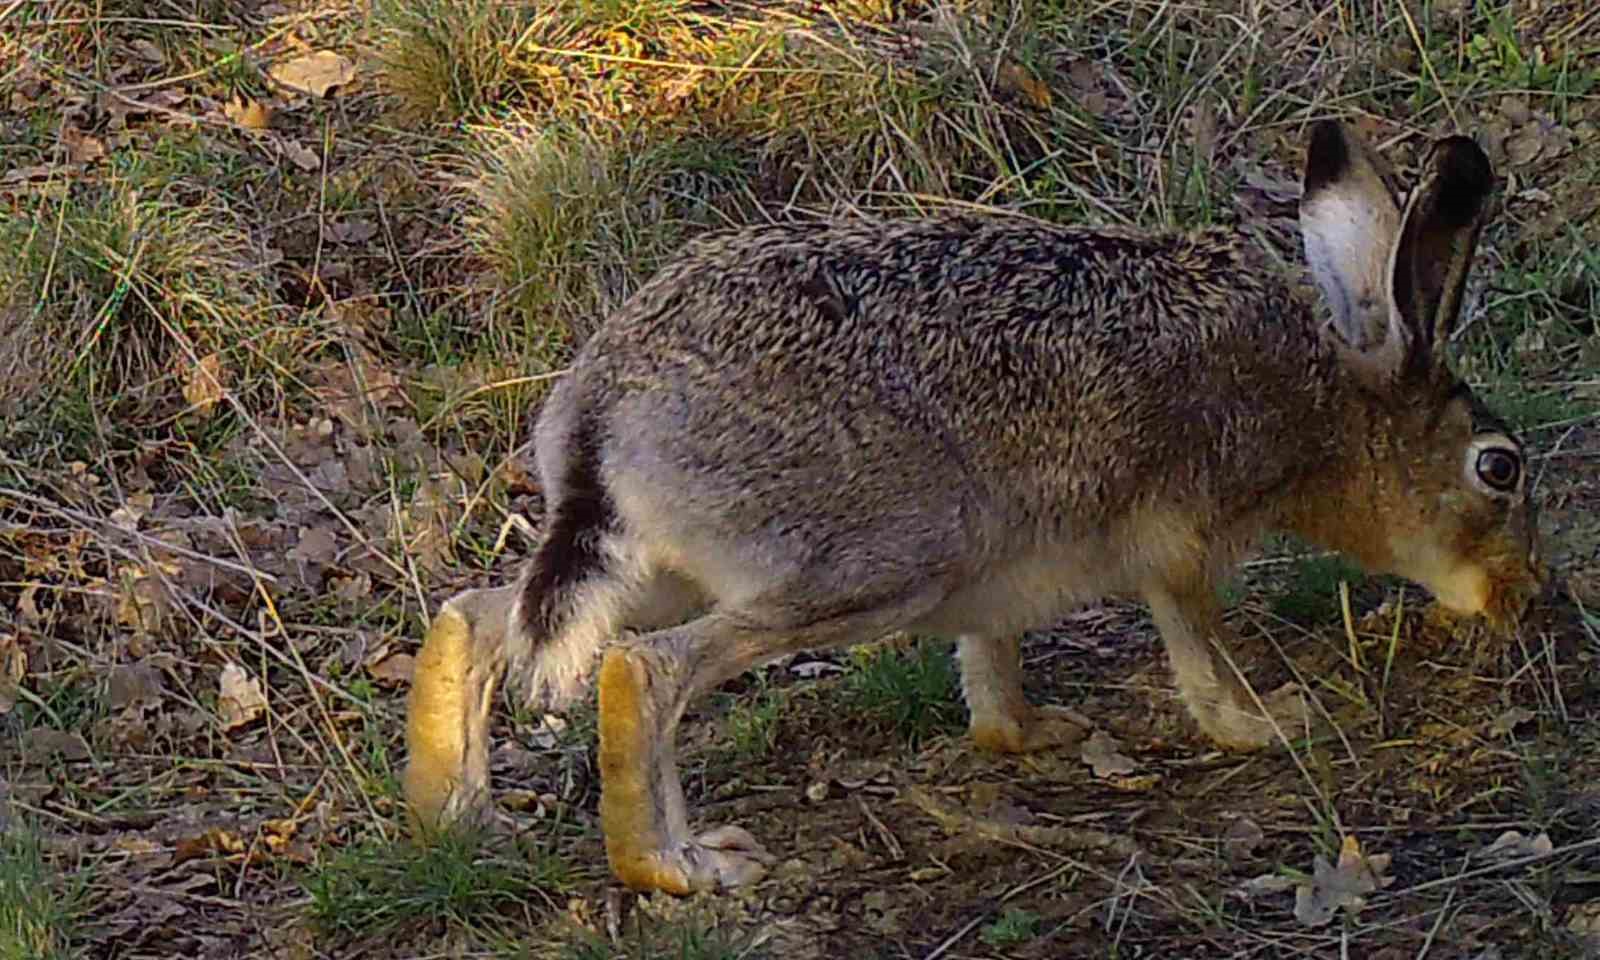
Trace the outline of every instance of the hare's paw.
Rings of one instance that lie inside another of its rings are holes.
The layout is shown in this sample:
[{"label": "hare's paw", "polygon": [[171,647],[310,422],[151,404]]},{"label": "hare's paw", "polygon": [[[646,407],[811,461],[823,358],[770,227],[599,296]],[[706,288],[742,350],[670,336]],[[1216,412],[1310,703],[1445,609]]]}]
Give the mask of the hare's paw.
[{"label": "hare's paw", "polygon": [[436,616],[416,660],[407,713],[408,760],[404,775],[404,790],[414,827],[420,831],[482,822],[488,807],[488,708],[503,668],[503,630],[495,616],[483,616],[485,609],[504,602],[505,590],[468,591],[447,603]]},{"label": "hare's paw", "polygon": [[[1259,698],[1260,707],[1248,693],[1242,695],[1235,704],[1218,703],[1202,706],[1194,712],[1206,733],[1225,749],[1241,752],[1256,751],[1276,744],[1291,743],[1307,736],[1314,731],[1314,716],[1304,690],[1297,684],[1289,683]],[[1260,706],[1267,710],[1263,716]]]},{"label": "hare's paw", "polygon": [[738,826],[726,825],[706,831],[694,839],[667,850],[643,851],[637,856],[613,857],[612,867],[617,876],[630,888],[640,891],[659,890],[680,895],[704,891],[718,891],[751,884],[762,878],[775,859],[751,834]]},{"label": "hare's paw", "polygon": [[1070,746],[1083,741],[1092,729],[1092,724],[1080,714],[1063,706],[1031,706],[1021,718],[998,716],[980,718],[975,715],[968,732],[975,744],[983,749],[995,752],[1017,754]]}]

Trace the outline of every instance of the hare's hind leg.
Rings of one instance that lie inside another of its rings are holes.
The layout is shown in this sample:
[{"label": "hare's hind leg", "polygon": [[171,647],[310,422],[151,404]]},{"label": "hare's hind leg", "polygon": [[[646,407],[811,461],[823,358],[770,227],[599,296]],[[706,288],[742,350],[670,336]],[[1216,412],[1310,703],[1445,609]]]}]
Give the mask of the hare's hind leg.
[{"label": "hare's hind leg", "polygon": [[1083,739],[1089,732],[1087,722],[1064,708],[1030,704],[1024,694],[1020,666],[1020,640],[1016,637],[996,638],[964,635],[958,642],[964,696],[970,712],[969,733],[978,747],[1004,753],[1024,753],[1049,747],[1068,746]]},{"label": "hare's hind leg", "polygon": [[1247,751],[1305,736],[1311,725],[1311,716],[1302,691],[1293,683],[1259,697],[1246,686],[1237,669],[1222,652],[1231,645],[1232,632],[1223,622],[1215,594],[1209,588],[1149,589],[1145,595],[1166,647],[1178,690],[1195,721],[1218,745],[1230,750]]},{"label": "hare's hind leg", "polygon": [[692,835],[676,762],[675,731],[686,706],[696,697],[763,660],[789,652],[872,639],[905,624],[932,605],[930,600],[918,598],[881,603],[868,611],[829,615],[802,624],[770,611],[714,611],[682,625],[617,641],[605,654],[599,677],[600,719],[601,817],[608,858],[614,874],[632,889],[686,893],[745,885],[760,878],[773,859],[749,833],[736,826],[723,826]]},{"label": "hare's hind leg", "polygon": [[416,661],[408,706],[407,727],[408,761],[404,775],[404,790],[414,827],[426,832],[453,823],[472,823],[488,810],[488,714],[493,695],[506,667],[506,639],[519,585],[465,592],[445,603],[433,621]]}]

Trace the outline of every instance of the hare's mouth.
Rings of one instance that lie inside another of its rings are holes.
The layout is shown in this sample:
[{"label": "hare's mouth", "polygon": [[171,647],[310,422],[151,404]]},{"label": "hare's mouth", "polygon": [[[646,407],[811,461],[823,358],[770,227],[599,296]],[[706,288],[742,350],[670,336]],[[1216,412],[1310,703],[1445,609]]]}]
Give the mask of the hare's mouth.
[{"label": "hare's mouth", "polygon": [[1488,595],[1481,614],[1497,629],[1504,630],[1512,628],[1519,622],[1540,589],[1543,578],[1539,571],[1516,568],[1509,564],[1505,568],[1491,570],[1487,575]]}]

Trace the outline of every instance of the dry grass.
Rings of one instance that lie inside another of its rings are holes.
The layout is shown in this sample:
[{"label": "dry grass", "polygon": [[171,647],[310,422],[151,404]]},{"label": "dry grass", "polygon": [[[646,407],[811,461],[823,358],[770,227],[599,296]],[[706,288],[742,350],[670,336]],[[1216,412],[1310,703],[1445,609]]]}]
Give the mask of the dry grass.
[{"label": "dry grass", "polygon": [[[295,953],[589,957],[875,956],[1577,956],[1594,903],[1600,556],[1597,454],[1600,153],[1600,22],[1583,3],[1483,3],[791,2],[381,0],[370,11],[354,3],[0,3],[0,567],[0,957]],[[1509,644],[1436,621],[1417,590],[1358,580],[1329,560],[1275,549],[1234,590],[1251,675],[1301,671],[1334,716],[1338,734],[1288,756],[1235,761],[1202,753],[1171,703],[1148,621],[1136,608],[1100,607],[1028,642],[1032,693],[1101,716],[1138,769],[1120,780],[1097,777],[1074,755],[999,761],[963,749],[944,649],[815,658],[849,672],[819,679],[780,668],[731,684],[685,728],[685,780],[697,810],[747,823],[798,862],[748,900],[613,897],[597,841],[592,716],[580,709],[560,731],[514,707],[499,722],[495,774],[523,838],[416,851],[399,841],[397,770],[406,664],[429,610],[458,587],[502,579],[529,544],[507,521],[541,511],[519,452],[538,399],[586,332],[692,234],[751,221],[968,206],[1063,220],[1169,225],[1241,223],[1294,257],[1295,172],[1306,122],[1332,113],[1353,119],[1406,166],[1433,134],[1476,131],[1504,176],[1458,360],[1539,449],[1539,498],[1559,587]],[[1326,928],[1296,922],[1291,887],[1347,836],[1392,860],[1393,883]],[[288,91],[272,72],[314,51],[338,51],[355,74],[320,98]],[[1506,858],[1487,849],[1504,830],[1549,838],[1552,849]]]}]

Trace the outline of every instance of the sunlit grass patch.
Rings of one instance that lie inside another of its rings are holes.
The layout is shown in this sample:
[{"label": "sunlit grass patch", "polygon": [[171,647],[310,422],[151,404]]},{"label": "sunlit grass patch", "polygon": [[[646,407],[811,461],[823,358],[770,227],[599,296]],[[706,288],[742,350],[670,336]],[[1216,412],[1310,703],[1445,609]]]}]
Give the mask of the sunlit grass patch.
[{"label": "sunlit grass patch", "polygon": [[81,939],[84,894],[88,881],[88,872],[80,867],[69,877],[61,874],[47,862],[39,835],[26,823],[9,820],[4,794],[0,792],[0,960],[59,960],[78,955],[74,948]]},{"label": "sunlit grass patch", "polygon": [[520,76],[508,58],[509,47],[532,18],[538,4],[495,0],[379,0],[373,7],[374,27],[382,39],[379,56],[387,88],[397,96],[404,113],[414,119],[454,121],[474,117],[488,110],[512,91]]},{"label": "sunlit grass patch", "polygon": [[0,245],[13,254],[0,261],[0,288],[9,292],[9,325],[0,335],[0,376],[6,383],[0,398],[11,411],[62,413],[82,403],[115,425],[169,418],[198,403],[215,403],[221,391],[268,368],[263,359],[278,345],[271,324],[269,284],[245,228],[231,211],[184,191],[162,171],[132,170],[128,176],[113,172],[101,180],[56,183],[30,197],[25,210],[0,211]]},{"label": "sunlit grass patch", "polygon": [[958,732],[966,714],[961,700],[958,670],[949,644],[930,640],[918,640],[907,649],[885,644],[860,646],[851,651],[851,669],[844,676],[845,701],[865,718],[915,745],[936,734]]},{"label": "sunlit grass patch", "polygon": [[564,863],[550,852],[526,844],[501,852],[491,852],[479,837],[461,832],[437,836],[428,845],[370,840],[336,853],[316,868],[306,882],[312,917],[325,932],[368,936],[438,924],[489,926],[507,918],[524,918],[528,912],[551,906],[551,897],[563,891],[569,879]]}]

